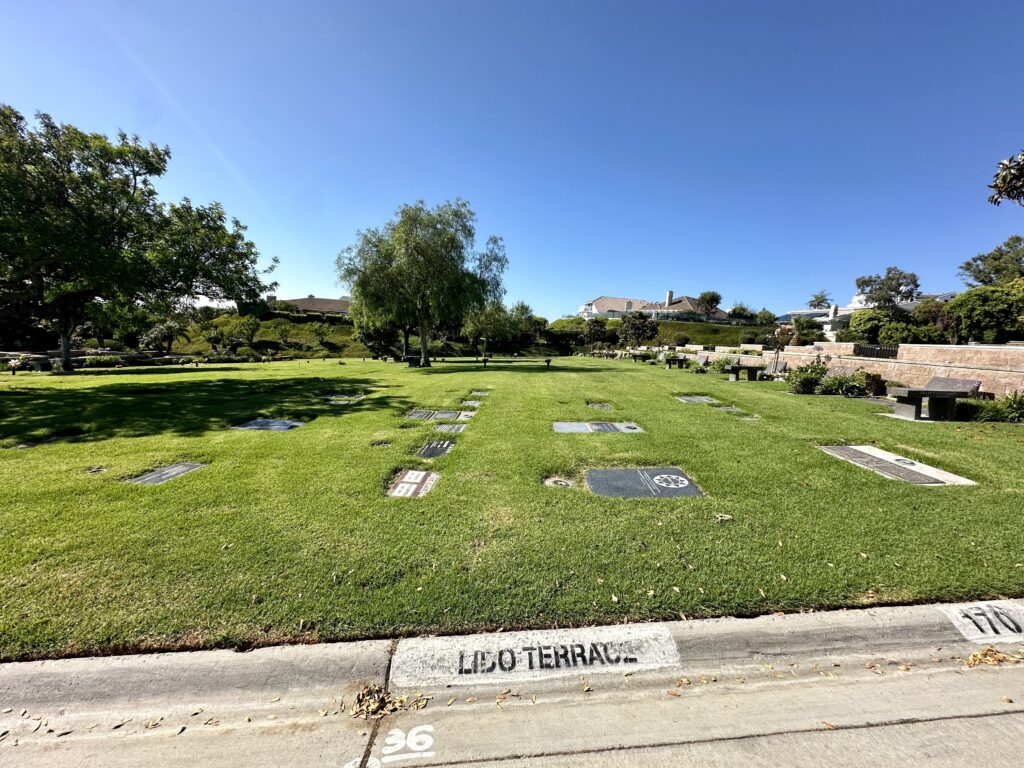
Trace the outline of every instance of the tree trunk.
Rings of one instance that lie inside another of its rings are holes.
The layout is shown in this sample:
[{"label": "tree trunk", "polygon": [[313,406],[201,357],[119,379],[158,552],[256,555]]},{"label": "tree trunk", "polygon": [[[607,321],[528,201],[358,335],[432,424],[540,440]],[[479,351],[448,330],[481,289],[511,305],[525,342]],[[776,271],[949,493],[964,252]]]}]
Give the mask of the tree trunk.
[{"label": "tree trunk", "polygon": [[409,344],[410,330],[408,326],[403,326],[402,332],[403,336],[402,349],[402,353],[403,359],[409,357]]},{"label": "tree trunk", "polygon": [[421,314],[419,327],[420,341],[420,352],[421,356],[420,367],[430,367],[431,363],[429,353],[429,331],[427,322],[425,317]]},{"label": "tree trunk", "polygon": [[71,373],[73,370],[71,351],[71,330],[67,324],[62,324],[60,336],[60,345],[62,368],[65,373]]}]

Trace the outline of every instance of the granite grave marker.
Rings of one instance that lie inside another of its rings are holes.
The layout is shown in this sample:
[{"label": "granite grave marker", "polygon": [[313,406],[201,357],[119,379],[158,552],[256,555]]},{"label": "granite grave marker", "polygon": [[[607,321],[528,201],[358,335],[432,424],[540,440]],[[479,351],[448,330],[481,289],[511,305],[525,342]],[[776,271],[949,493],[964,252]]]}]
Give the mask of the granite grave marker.
[{"label": "granite grave marker", "polygon": [[158,485],[196,470],[207,465],[200,463],[190,463],[184,462],[170,465],[156,469],[134,478],[127,480],[127,483],[145,485]]},{"label": "granite grave marker", "polygon": [[703,496],[702,492],[680,469],[673,467],[645,467],[625,469],[600,469],[588,470],[586,474],[587,485],[592,492],[598,495],[616,498],[651,498],[685,496]]},{"label": "granite grave marker", "polygon": [[246,423],[232,427],[232,429],[245,430],[278,431],[285,431],[305,425],[305,422],[287,420],[285,419],[257,419]]},{"label": "granite grave marker", "polygon": [[446,439],[448,440],[435,440],[427,443],[417,452],[417,456],[424,458],[436,458],[446,455],[455,447],[455,440]]},{"label": "granite grave marker", "polygon": [[388,490],[388,496],[399,498],[412,498],[425,496],[434,486],[440,477],[437,473],[420,470],[402,470],[395,479]]}]

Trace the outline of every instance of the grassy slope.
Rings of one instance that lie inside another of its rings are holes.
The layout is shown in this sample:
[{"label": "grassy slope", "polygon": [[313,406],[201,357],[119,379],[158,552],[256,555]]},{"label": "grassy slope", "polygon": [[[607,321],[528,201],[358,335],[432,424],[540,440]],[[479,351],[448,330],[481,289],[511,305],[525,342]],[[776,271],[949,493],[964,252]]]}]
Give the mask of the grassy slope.
[{"label": "grassy slope", "polygon": [[[311,361],[183,370],[0,377],[0,445],[77,426],[81,437],[23,450],[0,450],[0,659],[481,629],[703,616],[1024,593],[1021,461],[1024,431],[1015,425],[906,423],[873,415],[879,408],[863,401],[787,395],[777,384],[727,383],[720,378],[621,362],[559,359],[551,372],[516,366],[483,370],[451,365],[420,371],[393,365]],[[435,462],[443,479],[424,500],[388,499],[383,490],[394,469],[426,465],[413,452],[433,435],[430,425],[401,418],[412,405],[451,406],[480,386],[495,388],[450,455]],[[540,484],[550,472],[577,477],[589,466],[679,465],[704,487],[705,499],[615,500]],[[877,444],[975,479],[977,487],[923,488],[900,484],[828,457],[812,446],[836,442]],[[648,431],[641,435],[552,433],[552,420],[610,417],[635,420]],[[210,462],[208,467],[158,487],[132,486],[119,480],[180,459]],[[224,429],[258,415],[317,418],[288,434]],[[755,422],[671,398],[680,392],[709,393],[762,416]],[[320,394],[365,389],[371,396],[351,407],[326,406]],[[587,409],[587,399],[614,404],[612,414]],[[715,523],[716,512],[734,516],[734,522]]]},{"label": "grassy slope", "polygon": [[[658,338],[667,343],[672,342],[677,334],[682,333],[688,336],[691,344],[734,346],[740,344],[743,337],[753,332],[759,340],[774,330],[774,326],[737,326],[713,323],[658,320]],[[582,329],[586,322],[581,318],[563,318],[550,323],[553,329]],[[610,328],[614,328],[618,321],[614,320],[609,323]]]},{"label": "grassy slope", "polygon": [[[287,355],[299,350],[308,354],[315,353],[346,357],[361,357],[368,354],[366,348],[352,339],[353,327],[349,324],[333,324],[325,346],[321,346],[316,338],[310,331],[310,323],[297,323],[289,322],[290,332],[287,348],[280,349],[278,354]],[[211,347],[197,327],[192,327],[190,331],[191,341],[180,341],[175,343],[172,351],[176,354],[188,354],[203,355],[211,353]],[[261,329],[255,340],[277,342],[278,338],[270,325],[274,320],[261,321]],[[223,316],[213,322],[220,327],[229,322],[231,316]]]}]

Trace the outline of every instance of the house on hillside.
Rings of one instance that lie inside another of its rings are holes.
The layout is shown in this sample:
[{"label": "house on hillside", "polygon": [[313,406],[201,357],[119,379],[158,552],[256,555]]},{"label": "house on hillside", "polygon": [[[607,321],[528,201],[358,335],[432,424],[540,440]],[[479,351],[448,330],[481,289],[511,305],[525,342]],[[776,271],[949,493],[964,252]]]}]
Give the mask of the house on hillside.
[{"label": "house on hillside", "polygon": [[311,294],[304,298],[287,300],[280,300],[274,295],[267,295],[267,301],[272,305],[276,302],[293,307],[300,313],[313,312],[328,315],[346,316],[350,314],[351,299],[347,296],[336,299],[315,297]]},{"label": "house on hillside", "polygon": [[[608,319],[619,318],[630,312],[639,312],[650,315],[654,319],[683,319],[692,317],[702,319],[705,314],[697,307],[696,298],[685,296],[675,296],[673,291],[668,290],[662,303],[651,302],[646,300],[606,296],[600,296],[586,303],[579,308],[578,315],[585,319],[600,317]],[[709,316],[713,320],[728,320],[728,314],[719,308]]]},{"label": "house on hillside", "polygon": [[[804,309],[792,310],[776,318],[776,322],[783,323],[789,323],[796,317],[804,317],[811,318],[821,324],[827,339],[834,342],[837,330],[848,327],[852,316],[855,312],[873,308],[874,305],[867,301],[863,294],[855,294],[848,305],[841,307],[833,304],[828,310],[812,309]],[[946,303],[956,296],[958,292],[947,292],[935,294],[922,294],[912,301],[900,302],[896,307],[907,312],[912,312],[914,308],[926,301],[934,300],[942,303]]]}]

